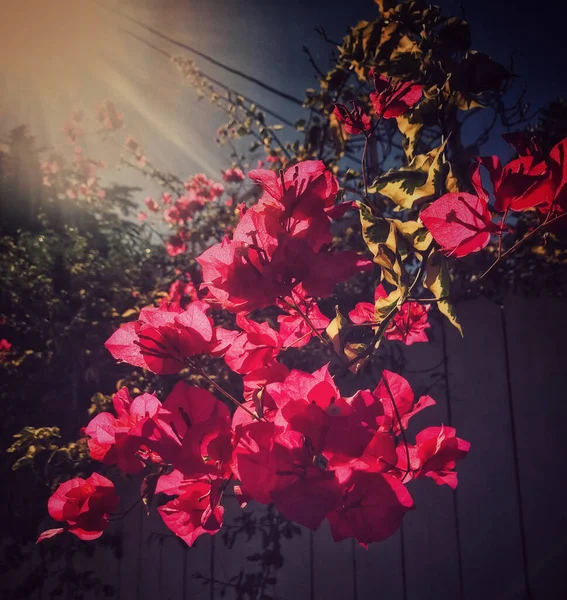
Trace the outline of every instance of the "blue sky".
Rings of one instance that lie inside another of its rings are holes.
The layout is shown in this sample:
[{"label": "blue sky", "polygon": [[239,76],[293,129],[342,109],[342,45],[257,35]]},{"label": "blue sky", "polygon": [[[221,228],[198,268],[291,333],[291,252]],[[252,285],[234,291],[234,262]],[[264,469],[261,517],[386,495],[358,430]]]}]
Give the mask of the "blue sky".
[{"label": "blue sky", "polygon": [[[8,39],[8,50],[0,60],[0,129],[4,131],[17,123],[28,123],[43,143],[59,144],[62,122],[74,106],[92,107],[103,98],[112,98],[125,114],[124,137],[128,132],[139,140],[156,164],[184,178],[200,170],[213,176],[229,164],[226,155],[214,146],[215,129],[226,119],[205,101],[198,102],[194,91],[187,87],[167,59],[137,41],[126,32],[138,34],[174,55],[182,51],[90,0],[61,0],[55,4],[33,0],[37,10],[11,10],[0,29],[0,39]],[[372,0],[351,0],[339,3],[319,0],[289,0],[285,3],[254,0],[121,0],[99,3],[117,7],[130,16],[293,95],[302,97],[305,88],[317,85],[313,70],[301,48],[306,44],[323,68],[328,65],[329,47],[312,28],[322,24],[331,38],[340,39],[348,26],[363,18],[373,18],[377,11]],[[486,52],[506,65],[514,55],[516,73],[529,83],[528,98],[536,107],[567,92],[564,68],[567,52],[562,42],[562,8],[548,3],[534,15],[534,4],[482,0],[438,1],[445,15],[461,15],[461,3],[473,31],[473,47]],[[291,119],[301,117],[301,109],[219,68],[197,60],[204,71]],[[157,191],[152,184],[132,174],[119,173],[110,168],[110,177],[145,187],[141,197]],[[97,142],[86,142],[88,152],[104,156],[111,168],[117,162],[117,148],[100,148]],[[494,150],[501,151],[506,147],[495,143]]]}]

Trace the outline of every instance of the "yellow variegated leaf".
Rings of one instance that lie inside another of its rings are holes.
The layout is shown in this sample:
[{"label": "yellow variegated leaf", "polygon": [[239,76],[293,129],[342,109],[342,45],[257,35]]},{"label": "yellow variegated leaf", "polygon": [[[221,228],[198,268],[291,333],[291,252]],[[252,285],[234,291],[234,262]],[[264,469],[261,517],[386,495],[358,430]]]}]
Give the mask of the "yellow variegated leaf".
[{"label": "yellow variegated leaf", "polygon": [[416,148],[421,136],[423,125],[422,121],[412,120],[412,113],[408,113],[396,117],[398,128],[403,137],[403,146],[406,159],[410,162],[414,159]]},{"label": "yellow variegated leaf", "polygon": [[409,55],[418,58],[422,53],[422,52],[418,44],[406,35],[400,35],[398,42],[398,46],[391,52],[391,61],[394,63],[404,61]]},{"label": "yellow variegated leaf", "polygon": [[407,162],[410,164],[417,154],[417,148],[422,136],[423,123],[434,118],[438,110],[438,89],[435,87],[436,94],[431,94],[431,88],[426,88],[423,90],[424,96],[422,100],[413,107],[411,111],[396,117],[398,128],[403,138],[403,147]]},{"label": "yellow variegated leaf", "polygon": [[458,181],[455,175],[453,173],[450,164],[449,167],[445,182],[446,193],[458,193],[459,191]]},{"label": "yellow variegated leaf", "polygon": [[399,254],[395,252],[385,245],[380,245],[378,252],[373,261],[381,267],[382,280],[394,285],[398,286],[402,284],[403,268]]},{"label": "yellow variegated leaf", "polygon": [[380,39],[378,45],[378,51],[391,41],[395,35],[398,27],[398,23],[389,23],[381,28],[381,32]]},{"label": "yellow variegated leaf", "polygon": [[333,111],[329,116],[328,133],[330,140],[333,145],[335,153],[338,159],[344,156],[344,150],[346,139],[343,126],[338,120]]},{"label": "yellow variegated leaf", "polygon": [[376,257],[380,245],[385,244],[395,250],[396,248],[396,241],[395,228],[393,228],[389,219],[373,215],[369,207],[361,202],[358,202],[359,211],[361,222],[363,238],[370,252]]},{"label": "yellow variegated leaf", "polygon": [[378,11],[382,14],[390,10],[403,1],[404,0],[374,0],[376,5],[378,6]]},{"label": "yellow variegated leaf", "polygon": [[405,221],[407,222],[396,221],[398,228],[408,243],[410,245],[418,252],[424,252],[429,248],[433,240],[431,233],[425,228],[421,222],[415,221]]},{"label": "yellow variegated leaf", "polygon": [[463,337],[463,331],[458,319],[455,308],[453,304],[446,300],[441,300],[436,304],[439,310],[459,332]]},{"label": "yellow variegated leaf", "polygon": [[375,320],[379,325],[395,308],[403,303],[404,295],[401,288],[397,287],[384,298],[379,298],[375,304],[374,314]]},{"label": "yellow variegated leaf", "polygon": [[465,95],[461,92],[451,89],[450,80],[449,78],[441,90],[441,96],[445,105],[452,105],[463,111],[470,110],[474,108],[484,108],[486,107],[470,95]]},{"label": "yellow variegated leaf", "polygon": [[439,184],[444,151],[447,141],[446,139],[442,145],[426,154],[416,156],[409,165],[398,170],[392,170],[376,179],[368,191],[372,193],[378,192],[390,199],[401,208],[411,209],[417,200],[423,201],[436,195]]},{"label": "yellow variegated leaf", "polygon": [[374,216],[366,205],[359,203],[359,210],[362,228],[362,232],[363,238],[368,248],[374,257],[374,262],[382,267],[382,279],[394,285],[399,285],[402,277],[403,269],[398,249],[399,234],[394,220]]},{"label": "yellow variegated leaf", "polygon": [[485,108],[485,106],[478,101],[471,97],[467,97],[460,92],[453,92],[450,98],[450,103],[454,104],[459,110],[470,110],[476,108]]},{"label": "yellow variegated leaf", "polygon": [[348,321],[340,312],[338,306],[335,307],[336,314],[335,318],[330,322],[325,331],[327,335],[332,343],[333,347],[338,354],[342,354],[344,346],[345,337],[347,332],[348,325]]},{"label": "yellow variegated leaf", "polygon": [[436,299],[447,297],[450,290],[450,277],[445,257],[440,251],[435,251],[427,258],[424,286],[433,294]]},{"label": "yellow variegated leaf", "polygon": [[[367,347],[363,344],[359,343],[354,343],[348,342],[345,346],[344,353],[348,360],[351,361],[355,360]],[[356,374],[369,359],[371,355],[368,355],[353,363],[349,368],[350,371]]]},{"label": "yellow variegated leaf", "polygon": [[441,252],[437,251],[429,255],[426,265],[426,270],[424,282],[424,287],[430,291],[438,301],[436,304],[442,314],[446,316],[451,324],[463,335],[462,328],[458,320],[454,306],[450,303],[448,299],[450,288],[450,276],[445,257]]}]

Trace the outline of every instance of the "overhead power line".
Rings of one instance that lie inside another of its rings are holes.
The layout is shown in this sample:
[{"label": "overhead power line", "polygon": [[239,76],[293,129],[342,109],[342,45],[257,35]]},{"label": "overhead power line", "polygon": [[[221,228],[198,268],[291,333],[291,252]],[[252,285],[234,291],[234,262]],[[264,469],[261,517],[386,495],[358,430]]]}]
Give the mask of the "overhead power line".
[{"label": "overhead power line", "polygon": [[[248,102],[255,105],[263,111],[287,125],[294,128],[296,127],[294,123],[267,107],[221,82],[199,69],[199,73],[205,78],[213,84],[237,96],[241,97]],[[130,31],[122,29],[120,30],[122,31],[171,60],[174,56],[161,48],[158,47]]]},{"label": "overhead power line", "polygon": [[94,1],[100,6],[139,26],[157,36],[204,59],[214,65],[246,80],[274,94],[299,106],[303,107],[303,100],[276,88],[244,72],[229,66],[192,46],[174,39],[169,36],[130,16],[116,9]]}]

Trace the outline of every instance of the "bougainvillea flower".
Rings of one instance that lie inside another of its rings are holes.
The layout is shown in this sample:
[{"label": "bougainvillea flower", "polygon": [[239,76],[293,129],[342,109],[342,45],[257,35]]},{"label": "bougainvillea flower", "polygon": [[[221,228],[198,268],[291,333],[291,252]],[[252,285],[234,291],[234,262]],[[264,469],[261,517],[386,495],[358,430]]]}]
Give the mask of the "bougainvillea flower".
[{"label": "bougainvillea flower", "polygon": [[339,122],[343,123],[346,134],[355,135],[371,130],[371,126],[370,117],[364,113],[360,106],[356,102],[352,102],[353,108],[349,111],[347,107],[341,104],[336,104],[333,113],[337,118]]},{"label": "bougainvillea flower", "polygon": [[275,216],[287,234],[296,238],[300,237],[306,240],[314,251],[318,252],[322,246],[332,241],[329,231],[330,220],[325,211],[332,209],[339,188],[337,179],[326,167],[322,161],[303,161],[287,169],[282,175],[270,170],[251,170],[248,176],[262,187],[264,194],[259,203],[258,210],[263,211],[266,205],[271,205],[276,212]]},{"label": "bougainvillea flower", "polygon": [[518,151],[519,157],[502,166],[497,156],[478,157],[471,173],[472,182],[479,197],[489,197],[482,185],[480,168],[484,167],[489,174],[493,188],[494,207],[497,212],[503,212],[508,209],[522,211],[534,208],[541,212],[547,212],[552,208],[563,211],[565,183],[567,179],[567,163],[565,156],[566,138],[555,145],[546,159],[535,139],[528,140],[524,134],[515,133],[502,136]]},{"label": "bougainvillea flower", "polygon": [[[285,430],[299,432],[309,440],[310,447],[315,454],[323,454],[327,461],[339,457],[343,460],[334,461],[340,465],[351,458],[360,456],[364,448],[370,441],[378,426],[372,410],[357,412],[351,403],[352,399],[342,397],[328,370],[328,364],[311,374],[298,370],[292,370],[282,383],[274,383],[266,385],[264,397],[266,402],[273,402],[277,410],[273,417],[274,423]],[[377,412],[384,414],[381,405]]]},{"label": "bougainvillea flower", "polygon": [[467,454],[470,448],[470,443],[466,441],[456,437],[456,429],[443,426],[439,427],[428,427],[416,435],[416,446],[411,448],[410,459],[410,465],[413,470],[418,470],[414,477],[429,476],[439,485],[446,484],[455,489],[458,481],[455,469],[457,461],[463,459]]},{"label": "bougainvillea flower", "polygon": [[166,243],[166,250],[169,255],[173,257],[184,253],[187,251],[186,236],[185,230],[181,229],[175,234],[169,237]]},{"label": "bougainvillea flower", "polygon": [[[280,202],[286,206],[295,205],[297,209],[304,202],[313,206],[321,203],[331,206],[339,188],[337,179],[326,167],[322,161],[303,161],[287,169],[281,177],[276,171],[257,169],[249,172],[249,177],[261,186],[265,193],[273,200]],[[306,214],[310,211],[301,206],[302,213]]]},{"label": "bougainvillea flower", "polygon": [[491,234],[499,231],[498,226],[491,221],[491,215],[486,200],[468,193],[457,192],[445,194],[420,213],[420,218],[444,253],[457,258],[462,257],[470,253],[479,251],[489,243]]},{"label": "bougainvillea flower", "polygon": [[214,245],[196,259],[202,266],[204,282],[202,286],[207,288],[212,296],[225,308],[234,312],[249,311],[275,304],[278,297],[288,296],[296,285],[302,283],[307,294],[314,297],[325,297],[331,294],[335,284],[348,279],[359,270],[359,255],[353,251],[315,253],[305,240],[282,236],[270,255],[262,248],[224,238],[221,244]]},{"label": "bougainvillea flower", "polygon": [[354,252],[331,253],[327,249],[332,240],[330,229],[331,217],[326,213],[334,208],[334,200],[338,190],[337,180],[321,161],[304,161],[279,174],[272,171],[258,170],[250,171],[250,177],[262,186],[264,194],[256,205],[246,211],[234,231],[232,240],[227,238],[207,250],[197,259],[203,270],[203,284],[223,308],[236,312],[253,310],[275,304],[277,298],[290,295],[292,288],[301,283],[309,296],[326,296],[332,293],[334,285],[351,277],[359,268],[359,256]]},{"label": "bougainvillea flower", "polygon": [[205,314],[206,305],[200,302],[192,302],[185,311],[179,305],[172,303],[165,303],[158,308],[148,307],[141,310],[138,320],[121,326],[105,343],[106,347],[116,359],[126,362],[135,366],[142,367],[159,374],[168,374],[177,373],[186,366],[186,358],[198,354],[209,351],[213,348],[216,342],[213,338],[212,320]]},{"label": "bougainvillea flower", "polygon": [[[482,166],[488,170],[493,185],[494,209],[498,212],[503,212],[508,209],[516,211],[523,211],[543,205],[550,205],[555,195],[555,184],[552,171],[544,161],[538,161],[533,155],[518,157],[502,167],[498,158],[494,156],[477,158],[477,171]],[[480,175],[474,172],[472,179],[478,194]]]},{"label": "bougainvillea flower", "polygon": [[335,541],[340,541],[349,537],[354,537],[361,545],[366,547],[369,543],[381,541],[393,535],[399,528],[406,512],[414,508],[414,503],[405,486],[397,479],[387,474],[371,473],[356,471],[353,475],[340,507],[329,513],[328,518],[331,528],[331,533]]},{"label": "bougainvillea flower", "polygon": [[[311,324],[316,331],[323,332],[331,322],[320,310],[314,298],[308,296],[301,284],[292,289],[291,296],[278,300],[277,305],[284,310],[286,314],[278,316],[280,344],[284,347],[301,347],[306,345],[314,334]],[[310,325],[306,322],[309,321]]]},{"label": "bougainvillea flower", "polygon": [[390,434],[379,431],[377,431],[364,449],[359,459],[351,464],[358,470],[364,470],[370,472],[379,472],[388,471],[396,467],[398,461],[398,457],[394,440]]},{"label": "bougainvillea flower", "polygon": [[550,152],[548,163],[552,173],[555,186],[555,197],[553,202],[549,206],[545,205],[538,206],[539,210],[554,208],[552,209],[560,213],[567,212],[567,137],[554,146]]},{"label": "bougainvillea flower", "polygon": [[502,134],[501,137],[516,150],[519,156],[527,156],[532,155],[543,159],[543,153],[536,136],[528,137],[525,132],[518,131],[516,132],[511,132]]},{"label": "bougainvillea flower", "polygon": [[408,381],[400,375],[387,370],[383,371],[382,378],[375,389],[372,394],[375,398],[379,399],[383,406],[384,416],[381,429],[385,431],[390,431],[399,432],[401,428],[406,429],[411,418],[424,409],[435,404],[435,401],[429,396],[421,396],[414,405],[414,394]]},{"label": "bougainvillea flower", "polygon": [[4,338],[0,339],[0,352],[7,352],[11,349],[12,345],[9,341]]},{"label": "bougainvillea flower", "polygon": [[93,459],[107,464],[116,464],[122,472],[134,474],[140,472],[145,466],[139,455],[139,451],[143,442],[140,433],[140,427],[143,421],[154,418],[161,407],[161,401],[149,394],[144,394],[132,400],[126,388],[122,388],[113,398],[113,402],[117,417],[108,412],[103,412],[95,416],[85,428],[85,432],[88,437],[89,452]]},{"label": "bougainvillea flower", "polygon": [[333,472],[326,472],[306,462],[298,463],[295,456],[291,455],[289,464],[290,470],[280,470],[278,485],[271,493],[272,502],[283,516],[300,524],[314,531],[319,527],[327,515],[340,501],[342,490],[340,485]]},{"label": "bougainvillea flower", "polygon": [[118,113],[115,103],[109,100],[106,100],[98,105],[98,117],[99,121],[105,130],[112,132],[117,130],[123,126],[123,113]]},{"label": "bougainvillea flower", "polygon": [[233,340],[224,357],[226,363],[235,373],[246,374],[258,370],[275,359],[281,348],[278,332],[271,328],[268,323],[258,323],[246,317],[243,313],[239,313],[236,318],[237,325],[243,330]]},{"label": "bougainvillea flower", "polygon": [[237,167],[233,167],[225,170],[222,174],[223,180],[229,183],[239,183],[244,181],[245,177],[242,169]]},{"label": "bougainvillea flower", "polygon": [[[275,436],[270,458],[263,453],[258,456],[259,461],[265,461],[268,477],[265,481],[265,489],[269,490],[269,496],[279,512],[287,518],[313,530],[317,529],[329,511],[339,503],[342,495],[342,488],[334,473],[316,465],[314,461],[315,457],[308,441],[303,435],[295,431],[289,431]],[[250,488],[246,485],[250,477],[254,477],[253,470],[240,470],[242,489],[249,493]],[[263,469],[258,469],[257,473],[261,475]]]},{"label": "bougainvillea flower", "polygon": [[376,91],[370,94],[370,99],[377,117],[387,119],[399,116],[407,112],[421,99],[423,86],[410,82],[399,82],[394,84],[384,75],[377,75],[372,69],[369,74],[373,80]]},{"label": "bougainvillea flower", "polygon": [[175,432],[179,439],[183,440],[188,434],[194,425],[214,419],[220,419],[230,424],[230,412],[226,405],[205,389],[189,385],[182,381],[176,384],[159,411],[158,420],[167,423]]},{"label": "bougainvillea flower", "polygon": [[243,379],[244,391],[244,398],[248,401],[252,400],[255,393],[259,390],[265,388],[268,383],[274,383],[283,382],[289,373],[289,369],[283,364],[276,361],[273,361],[256,370],[244,375]]},{"label": "bougainvillea flower", "polygon": [[[249,498],[261,503],[267,504],[271,503],[271,491],[275,488],[278,468],[276,457],[273,452],[276,436],[284,430],[269,421],[244,419],[245,412],[238,408],[233,417],[233,426],[235,434],[232,469],[236,478],[240,480],[240,486],[244,494]],[[241,416],[243,422],[239,422]]]},{"label": "bougainvillea flower", "polygon": [[220,504],[211,505],[211,485],[205,482],[197,481],[186,487],[183,494],[157,509],[167,527],[191,547],[197,538],[204,534],[213,535],[221,529],[224,509]]},{"label": "bougainvillea flower", "polygon": [[144,201],[148,209],[152,212],[157,212],[159,209],[157,202],[150,197],[146,197]]},{"label": "bougainvillea flower", "polygon": [[[384,335],[386,339],[394,341],[401,341],[406,345],[411,345],[418,342],[427,342],[428,340],[425,330],[430,327],[428,320],[428,311],[431,309],[429,304],[412,303],[407,302],[402,305],[390,324]],[[375,323],[375,304],[380,299],[387,297],[387,293],[383,285],[379,284],[376,288],[374,297],[375,303],[364,302],[357,303],[354,309],[349,312],[349,317],[352,322],[356,324],[370,324]]]},{"label": "bougainvillea flower", "polygon": [[218,477],[225,473],[231,461],[231,420],[228,408],[207,390],[178,382],[168,396],[154,419],[145,423],[141,429],[141,435],[147,446],[159,454],[186,478],[198,478],[206,475]]},{"label": "bougainvillea flower", "polygon": [[205,202],[210,202],[222,195],[224,192],[224,186],[207,177],[204,173],[197,173],[186,181],[184,184],[185,189],[190,193],[195,195],[202,199]]},{"label": "bougainvillea flower", "polygon": [[399,311],[395,316],[385,335],[386,339],[400,341],[406,345],[412,345],[413,343],[428,342],[428,338],[425,330],[430,327],[428,320],[428,312],[430,309],[430,305],[413,302],[407,302],[402,305]]},{"label": "bougainvillea flower", "polygon": [[92,540],[101,536],[108,523],[108,515],[116,511],[119,504],[119,498],[111,481],[94,472],[88,479],[75,478],[61,484],[49,499],[48,504],[48,511],[51,517],[57,521],[67,523],[64,527],[45,531],[38,537],[38,543],[64,531],[68,531],[83,540]]},{"label": "bougainvillea flower", "polygon": [[274,303],[277,296],[286,291],[285,286],[270,281],[264,278],[263,273],[256,265],[259,261],[259,251],[243,243],[234,242],[226,236],[220,244],[216,244],[212,246],[197,258],[202,268],[203,280],[202,286],[207,288],[210,295],[218,301],[222,307],[233,312],[248,311],[267,306]]},{"label": "bougainvillea flower", "polygon": [[167,295],[160,303],[171,302],[179,304],[182,308],[186,308],[189,303],[195,300],[198,300],[198,294],[196,286],[191,280],[190,274],[186,273],[185,275],[188,279],[188,281],[177,280],[173,282],[169,288]]}]

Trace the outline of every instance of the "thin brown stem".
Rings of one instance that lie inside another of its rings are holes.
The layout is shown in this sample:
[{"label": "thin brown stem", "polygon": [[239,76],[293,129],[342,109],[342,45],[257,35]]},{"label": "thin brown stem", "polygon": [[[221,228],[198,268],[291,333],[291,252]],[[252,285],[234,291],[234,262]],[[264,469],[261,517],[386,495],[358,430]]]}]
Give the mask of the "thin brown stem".
[{"label": "thin brown stem", "polygon": [[308,316],[302,312],[295,302],[290,302],[282,296],[280,296],[280,300],[293,310],[297,312],[311,330],[314,335],[325,345],[331,349],[335,350],[334,349],[328,340],[323,337],[321,333],[312,323]]},{"label": "thin brown stem", "polygon": [[366,155],[368,146],[369,136],[365,135],[365,142],[361,162],[361,168],[363,180],[364,190],[364,198],[366,199],[368,196],[367,175],[366,172]]},{"label": "thin brown stem", "polygon": [[204,378],[218,391],[226,398],[238,407],[242,409],[254,419],[257,420],[261,420],[257,415],[247,408],[244,404],[240,402],[233,396],[212,379],[202,368],[191,361],[187,361],[188,366],[198,374]]},{"label": "thin brown stem", "polygon": [[498,256],[497,260],[500,260],[502,253],[503,236],[504,230],[504,226],[507,216],[508,216],[509,208],[506,208],[500,224],[500,236],[499,241]]},{"label": "thin brown stem", "polygon": [[504,259],[512,253],[521,245],[525,242],[532,237],[542,229],[554,223],[567,216],[567,213],[564,213],[554,218],[550,218],[551,212],[550,212],[544,221],[537,227],[517,242],[497,259],[479,278],[479,280],[483,279],[500,261]]},{"label": "thin brown stem", "polygon": [[110,520],[119,520],[124,518],[139,504],[143,501],[143,496],[140,496],[126,511],[119,513],[112,513],[108,516],[110,516],[114,518]]},{"label": "thin brown stem", "polygon": [[410,472],[410,465],[409,448],[404,428],[402,424],[401,418],[393,395],[389,385],[385,376],[382,380],[383,381],[390,397],[394,412],[399,425],[400,431],[405,448],[406,460],[406,472],[402,478],[401,483],[403,483],[406,477]]},{"label": "thin brown stem", "polygon": [[312,335],[312,331],[310,331],[300,337],[287,346],[283,347],[282,350],[284,351],[289,349],[293,347],[298,343],[307,337]]},{"label": "thin brown stem", "polygon": [[373,339],[362,352],[349,361],[346,366],[349,368],[358,362],[364,359],[372,354],[377,343],[381,340],[387,329],[391,321],[399,310],[400,307],[395,306],[378,326]]}]

